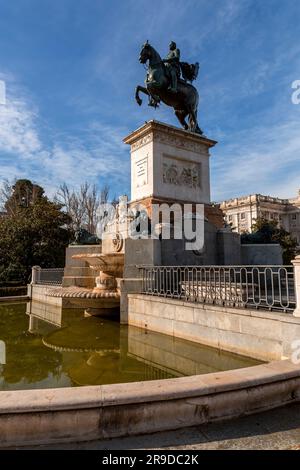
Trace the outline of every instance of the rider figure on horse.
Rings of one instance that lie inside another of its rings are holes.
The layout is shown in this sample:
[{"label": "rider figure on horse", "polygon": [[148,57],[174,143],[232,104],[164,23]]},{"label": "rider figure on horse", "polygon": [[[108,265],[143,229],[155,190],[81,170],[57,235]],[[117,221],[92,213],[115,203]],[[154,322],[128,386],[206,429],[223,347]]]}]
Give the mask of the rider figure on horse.
[{"label": "rider figure on horse", "polygon": [[177,47],[175,42],[173,41],[172,40],[169,46],[169,52],[167,56],[163,61],[169,73],[171,79],[171,83],[168,89],[176,94],[177,90],[177,86],[178,80],[180,77],[180,51]]},{"label": "rider figure on horse", "polygon": [[[168,106],[173,107],[175,114],[183,128],[192,132],[203,134],[198,124],[197,113],[199,99],[198,90],[191,84],[197,77],[199,69],[198,62],[191,64],[180,61],[180,52],[176,45],[176,43],[172,41],[169,46],[169,52],[166,58],[162,59],[158,52],[147,41],[142,47],[139,58],[140,64],[148,64],[145,83],[146,87],[138,85],[136,88],[135,99],[140,106],[142,102],[138,92],[142,92],[149,97],[149,105],[157,107],[161,101]],[[188,123],[185,121],[188,117]]]}]

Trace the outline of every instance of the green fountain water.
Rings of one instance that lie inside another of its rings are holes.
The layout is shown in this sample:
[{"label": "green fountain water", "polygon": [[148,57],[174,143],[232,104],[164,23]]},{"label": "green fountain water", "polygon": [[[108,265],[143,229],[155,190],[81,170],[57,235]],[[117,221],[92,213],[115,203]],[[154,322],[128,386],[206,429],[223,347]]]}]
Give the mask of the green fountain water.
[{"label": "green fountain water", "polygon": [[0,390],[8,390],[96,385],[158,379],[200,374],[250,366],[260,363],[258,361],[161,334],[121,325],[115,321],[93,317],[85,318],[84,311],[67,309],[60,311],[49,311],[50,307],[22,303],[0,305],[0,340],[4,341],[6,348],[6,363],[0,366]]}]

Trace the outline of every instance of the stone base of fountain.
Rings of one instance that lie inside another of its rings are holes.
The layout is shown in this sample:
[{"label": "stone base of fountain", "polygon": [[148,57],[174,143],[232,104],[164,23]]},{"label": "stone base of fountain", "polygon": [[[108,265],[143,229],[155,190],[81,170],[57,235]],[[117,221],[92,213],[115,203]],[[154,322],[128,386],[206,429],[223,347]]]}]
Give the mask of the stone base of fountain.
[{"label": "stone base of fountain", "polygon": [[93,292],[105,293],[106,292],[117,292],[117,283],[116,278],[102,271],[101,270],[99,276],[96,277],[96,286],[93,290]]},{"label": "stone base of fountain", "polygon": [[97,291],[85,288],[80,288],[73,286],[75,287],[55,287],[48,289],[47,294],[50,297],[56,297],[69,300],[70,303],[77,307],[82,307],[89,315],[98,316],[116,316],[119,312],[120,300],[120,296],[118,292]]},{"label": "stone base of fountain", "polygon": [[[116,253],[101,254],[94,251],[83,253],[78,253],[79,250],[77,246],[75,255],[68,254],[72,261],[72,281],[74,285],[68,285],[70,276],[63,280],[62,287],[48,287],[46,293],[47,297],[53,297],[62,299],[61,307],[66,306],[70,308],[82,308],[87,316],[100,316],[114,318],[120,316],[120,290],[118,286],[118,279],[123,277],[124,254]],[[80,276],[80,284],[83,278],[89,278],[89,284],[84,286],[76,285],[77,278],[73,271],[78,268]],[[81,276],[87,272],[89,276]],[[65,270],[68,275],[68,266]],[[94,283],[90,283],[91,279]]]},{"label": "stone base of fountain", "polygon": [[85,315],[90,316],[95,316],[114,317],[119,316],[120,298],[120,292],[118,285],[117,278],[123,277],[124,253],[110,253],[104,254],[92,252],[93,253],[78,253],[71,256],[71,259],[78,263],[86,262],[88,266],[84,267],[81,265],[81,269],[88,269],[96,273],[95,282],[94,287],[89,288],[83,287],[74,287],[76,286],[49,289],[49,295],[68,299],[71,303],[76,305],[85,309]]},{"label": "stone base of fountain", "polygon": [[[42,293],[38,293],[39,301],[42,296],[48,299],[50,304],[59,306],[62,308],[75,308],[82,309],[87,316],[94,316],[115,317],[120,314],[120,294],[119,281],[123,278],[124,262],[124,254],[117,251],[112,253],[101,253],[101,245],[95,245],[87,246],[76,245],[69,246],[66,252],[66,264],[62,281],[62,285],[58,287],[47,285]],[[115,248],[118,249],[122,246],[117,244]]]}]

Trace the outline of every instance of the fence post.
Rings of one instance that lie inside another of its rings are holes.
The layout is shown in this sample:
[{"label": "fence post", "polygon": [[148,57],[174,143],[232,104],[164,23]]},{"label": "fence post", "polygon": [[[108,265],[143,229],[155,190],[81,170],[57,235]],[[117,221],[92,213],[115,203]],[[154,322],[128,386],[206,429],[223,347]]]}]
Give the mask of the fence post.
[{"label": "fence post", "polygon": [[33,266],[32,269],[32,273],[31,284],[37,284],[40,279],[40,266]]},{"label": "fence post", "polygon": [[293,261],[292,259],[292,263],[294,266],[294,271],[295,289],[296,307],[293,313],[294,316],[299,317],[300,317],[300,255],[298,255]]}]

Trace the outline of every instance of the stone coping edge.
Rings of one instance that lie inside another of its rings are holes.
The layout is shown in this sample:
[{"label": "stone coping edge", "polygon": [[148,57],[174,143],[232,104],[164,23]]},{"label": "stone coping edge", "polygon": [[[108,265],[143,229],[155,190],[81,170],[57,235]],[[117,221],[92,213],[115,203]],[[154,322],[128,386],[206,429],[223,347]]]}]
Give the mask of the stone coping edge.
[{"label": "stone coping edge", "polygon": [[241,390],[294,379],[300,379],[300,365],[293,364],[288,360],[272,362],[256,366],[216,373],[170,379],[137,382],[107,385],[45,389],[7,391],[0,391],[0,420],[2,415],[22,413],[51,412],[58,410],[74,410],[158,402],[172,400],[185,399]]},{"label": "stone coping edge", "polygon": [[201,310],[211,310],[229,313],[239,315],[248,316],[266,319],[270,319],[282,322],[300,324],[300,317],[295,317],[292,312],[270,311],[266,309],[257,309],[241,307],[225,306],[217,304],[194,302],[178,299],[160,296],[138,293],[128,293],[128,298],[156,302],[166,303],[180,306],[184,306]]},{"label": "stone coping edge", "polygon": [[173,135],[178,135],[187,140],[191,140],[198,141],[204,143],[210,147],[212,147],[217,144],[217,141],[208,138],[207,136],[185,130],[185,129],[177,127],[173,125],[167,124],[163,122],[151,119],[153,120],[147,121],[141,126],[135,130],[130,133],[130,134],[123,138],[123,142],[127,144],[131,144],[139,138],[144,137],[144,135],[155,130],[159,130],[162,132],[167,133]]}]

